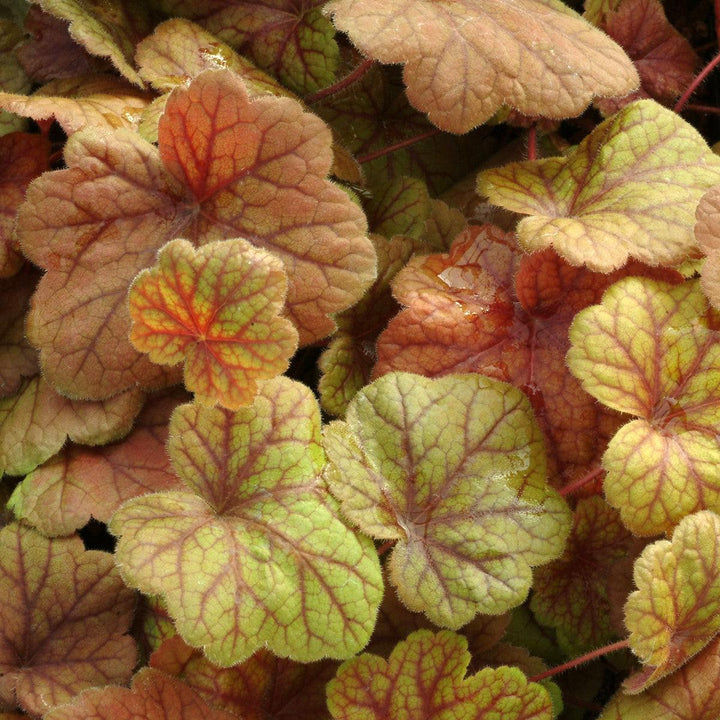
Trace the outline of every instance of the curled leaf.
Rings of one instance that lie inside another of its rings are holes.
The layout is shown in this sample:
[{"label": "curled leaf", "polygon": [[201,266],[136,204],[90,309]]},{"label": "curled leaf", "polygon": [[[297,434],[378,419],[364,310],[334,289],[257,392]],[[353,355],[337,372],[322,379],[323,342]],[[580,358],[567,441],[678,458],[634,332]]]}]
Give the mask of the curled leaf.
[{"label": "curled leaf", "polygon": [[251,401],[256,391],[256,381],[281,374],[288,366],[290,357],[297,347],[297,332],[290,321],[278,316],[284,305],[287,281],[282,262],[271,254],[239,239],[210,243],[196,251],[188,241],[178,239],[170,242],[159,252],[157,265],[138,274],[129,291],[131,323],[130,340],[137,349],[148,353],[153,362],[172,366],[185,360],[185,384],[202,404],[237,409]]},{"label": "curled leaf", "polygon": [[330,461],[326,473],[331,491],[341,502],[342,512],[365,532],[377,538],[398,540],[389,559],[391,579],[408,609],[424,612],[435,624],[458,629],[478,613],[499,614],[523,601],[531,585],[531,567],[550,561],[562,551],[570,520],[567,506],[545,483],[545,460],[542,438],[525,395],[515,387],[477,375],[452,375],[434,380],[406,373],[389,373],[361,390],[350,403],[345,422],[335,421],[325,428],[325,447]]},{"label": "curled leaf", "polygon": [[579,115],[594,96],[626,95],[637,87],[638,79],[634,67],[621,48],[558,0],[481,0],[441,0],[430,3],[419,0],[331,0],[324,8],[340,31],[346,32],[362,52],[385,63],[404,63],[403,76],[411,104],[429,115],[430,120],[441,129],[462,134],[487,120],[503,105],[508,105],[528,115],[562,118]]},{"label": "curled leaf", "polygon": [[631,257],[652,265],[678,263],[696,246],[693,231],[695,209],[702,193],[720,181],[720,157],[713,154],[700,134],[675,113],[650,100],[642,100],[629,105],[602,123],[565,157],[515,163],[480,173],[477,190],[497,205],[530,216],[518,222],[517,233],[520,244],[530,252],[551,246],[570,263],[605,272],[619,268]]}]

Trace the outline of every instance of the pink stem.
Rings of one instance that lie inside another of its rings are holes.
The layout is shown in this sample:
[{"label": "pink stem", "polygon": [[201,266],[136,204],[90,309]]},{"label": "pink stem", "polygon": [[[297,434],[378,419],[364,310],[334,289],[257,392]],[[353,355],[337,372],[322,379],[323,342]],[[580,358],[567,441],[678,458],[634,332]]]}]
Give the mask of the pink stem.
[{"label": "pink stem", "polygon": [[602,467],[597,467],[574,481],[569,483],[559,490],[560,494],[565,497],[580,489],[594,480],[601,475],[604,471]]},{"label": "pink stem", "polygon": [[528,160],[535,160],[537,157],[537,136],[536,123],[530,126],[528,133],[528,152],[527,154]]},{"label": "pink stem", "polygon": [[438,128],[434,128],[424,133],[415,136],[378,150],[356,158],[359,164],[366,163],[396,151],[413,145],[421,141],[431,137],[441,132]]},{"label": "pink stem", "polygon": [[691,96],[702,82],[720,62],[720,53],[718,53],[694,79],[677,102],[674,108],[674,112],[680,113],[687,103]]},{"label": "pink stem", "polygon": [[615,651],[629,647],[629,640],[625,639],[605,646],[560,665],[528,678],[529,682],[535,682],[555,675],[578,666],[587,662]]},{"label": "pink stem", "polygon": [[317,102],[327,97],[340,92],[348,87],[361,78],[373,65],[375,61],[371,59],[367,59],[358,65],[353,71],[336,83],[320,90],[305,97],[305,103],[309,105]]}]

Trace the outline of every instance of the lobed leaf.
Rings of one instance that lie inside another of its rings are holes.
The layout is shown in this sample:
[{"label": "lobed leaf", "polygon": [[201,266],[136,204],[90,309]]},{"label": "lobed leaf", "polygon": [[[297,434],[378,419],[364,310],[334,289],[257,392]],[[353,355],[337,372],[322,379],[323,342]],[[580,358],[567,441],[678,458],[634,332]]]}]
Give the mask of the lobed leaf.
[{"label": "lobed leaf", "polygon": [[163,642],[150,658],[150,666],[176,676],[213,706],[233,713],[244,720],[265,720],[272,718],[310,718],[314,720],[330,720],[325,698],[325,685],[335,674],[338,662],[325,660],[317,663],[303,664],[277,657],[262,648],[244,662],[229,668],[221,668],[211,662],[199,651],[188,647],[178,635]]},{"label": "lobed leaf", "polygon": [[575,510],[573,524],[564,553],[560,558],[535,570],[532,596],[530,607],[539,621],[554,628],[560,645],[572,656],[608,643],[618,633],[612,624],[613,598],[611,591],[611,581],[616,581],[624,559],[631,557],[634,536],[621,524],[618,512],[597,496],[579,500]]},{"label": "lobed leaf", "polygon": [[557,118],[571,117],[580,114],[594,96],[624,95],[638,87],[638,79],[634,67],[621,48],[557,0],[481,0],[440,1],[429,3],[418,0],[332,0],[324,7],[338,29],[347,33],[361,52],[385,63],[404,63],[403,77],[411,105],[428,114],[431,121],[443,130],[461,134],[490,119],[502,105],[508,105],[525,114]]},{"label": "lobed leaf", "polygon": [[391,578],[403,603],[411,610],[422,611],[437,625],[458,629],[478,613],[499,614],[523,601],[531,584],[531,566],[546,563],[561,553],[571,520],[565,503],[545,484],[545,460],[542,438],[525,395],[515,387],[476,375],[452,375],[434,380],[406,373],[389,373],[361,390],[349,404],[345,422],[335,421],[325,428],[325,447],[330,461],[325,474],[331,491],[340,501],[343,513],[364,532],[377,538],[397,540],[389,561]]},{"label": "lobed leaf", "polygon": [[372,544],[349,531],[337,517],[319,479],[324,460],[320,443],[320,412],[309,388],[282,377],[264,382],[253,404],[236,412],[184,404],[171,418],[169,451],[176,471],[186,487],[184,491],[159,493],[130,500],[111,518],[110,529],[119,538],[116,555],[126,582],[148,594],[162,595],[181,635],[191,646],[202,647],[210,660],[224,667],[241,662],[263,645],[277,654],[306,662],[324,657],[344,658],[360,650],[369,640],[382,592],[379,564]]},{"label": "lobed leaf", "polygon": [[102,522],[107,522],[118,507],[131,498],[151,492],[178,488],[179,481],[171,469],[165,447],[169,414],[179,402],[178,393],[162,397],[151,396],[129,435],[121,441],[95,448],[72,446],[66,448],[29,474],[16,487],[7,505],[17,518],[31,524],[47,536],[69,535],[86,524],[93,517]]},{"label": "lobed leaf", "polygon": [[602,27],[614,41],[623,47],[633,61],[641,80],[640,90],[628,97],[620,99],[604,99],[595,103],[608,116],[630,101],[643,97],[650,97],[662,102],[670,102],[679,96],[692,82],[699,59],[689,42],[668,22],[662,4],[659,0],[624,0],[616,10],[605,15]]},{"label": "lobed leaf", "polygon": [[159,671],[149,668],[143,668],[134,676],[131,688],[117,687],[108,687],[86,691],[76,697],[70,702],[52,711],[45,716],[45,720],[165,720],[169,718],[176,720],[236,720],[236,716],[221,710],[211,708],[190,688],[182,682]]},{"label": "lobed leaf", "polygon": [[285,86],[301,94],[311,93],[334,82],[339,58],[339,51],[332,25],[319,11],[325,0],[306,0],[300,3],[289,0],[257,0],[252,2],[241,0],[162,0],[162,8],[170,14],[188,17],[251,58],[257,65],[273,75]]},{"label": "lobed leaf", "polygon": [[513,667],[486,668],[469,677],[464,677],[470,659],[465,638],[447,631],[434,632],[419,629],[395,647],[388,660],[366,653],[345,662],[328,686],[328,706],[334,720],[383,720],[387,718],[404,718],[411,720],[501,717],[505,720],[550,720],[553,716],[552,703],[546,689],[535,683],[529,683],[521,671]]},{"label": "lobed leaf", "polygon": [[572,373],[581,381],[585,390],[609,407],[634,415],[638,418],[624,425],[612,439],[603,458],[606,496],[610,504],[620,509],[623,522],[634,534],[649,536],[669,530],[688,514],[701,509],[720,509],[720,490],[716,470],[720,449],[716,430],[720,409],[720,348],[716,323],[696,281],[676,286],[645,278],[624,278],[607,290],[601,303],[578,313],[570,329],[571,348],[566,359]]},{"label": "lobed leaf", "polygon": [[153,264],[156,251],[167,241],[183,235],[198,245],[228,237],[245,237],[283,259],[289,279],[288,313],[298,326],[303,343],[323,337],[335,328],[329,314],[343,310],[357,300],[374,277],[375,255],[365,232],[365,217],[350,198],[325,178],[331,163],[330,133],[324,124],[288,98],[263,98],[250,101],[240,80],[229,71],[208,71],[186,87],[176,89],[169,100],[159,128],[159,151],[133,133],[88,131],[70,137],[64,154],[69,169],[48,173],[32,183],[18,217],[18,234],[24,254],[48,271],[38,287],[28,322],[28,336],[41,350],[41,363],[48,378],[67,395],[104,398],[136,383],[151,388],[173,381],[174,373],[163,372],[136,351],[127,338],[130,322],[126,296],[129,284],[139,271]]},{"label": "lobed leaf", "polygon": [[709,645],[672,674],[663,678],[640,694],[631,695],[620,689],[604,709],[598,720],[686,720],[716,720],[720,711],[720,638],[715,638]]},{"label": "lobed leaf", "polygon": [[135,601],[133,593],[124,585],[115,568],[110,554],[97,551],[85,551],[79,537],[49,540],[34,530],[15,524],[0,529],[0,593],[4,599],[0,606],[0,701],[19,705],[33,715],[39,715],[68,700],[82,690],[95,685],[126,682],[130,678],[136,659],[135,643],[126,633],[131,623]]},{"label": "lobed leaf", "polygon": [[72,38],[87,50],[90,54],[108,58],[123,77],[133,83],[142,87],[143,83],[133,66],[132,59],[136,42],[150,30],[147,6],[138,0],[106,0],[99,6],[88,7],[82,0],[34,0],[45,12],[70,23],[68,30]]},{"label": "lobed leaf", "polygon": [[478,180],[478,191],[500,207],[530,216],[517,223],[518,242],[529,252],[552,246],[570,263],[602,272],[618,269],[631,257],[651,265],[679,263],[696,246],[692,230],[695,208],[703,192],[720,181],[720,158],[711,152],[701,135],[680,117],[651,100],[642,100],[629,105],[602,123],[565,157],[515,163],[481,173]]},{"label": "lobed leaf", "polygon": [[707,645],[720,631],[720,564],[719,559],[720,517],[710,511],[700,511],[681,520],[670,539],[657,541],[646,547],[635,563],[634,579],[638,589],[629,596],[625,608],[625,622],[630,633],[629,644],[634,653],[640,657],[646,667],[625,682],[625,690],[634,693],[640,692],[683,665]]},{"label": "lobed leaf", "polygon": [[12,475],[25,475],[59,451],[68,438],[81,444],[101,445],[121,437],[129,432],[135,417],[141,409],[144,397],[139,390],[130,390],[106,401],[99,402],[71,400],[58,394],[41,375],[36,375],[23,381],[16,395],[0,399],[0,471]]},{"label": "lobed leaf", "polygon": [[283,308],[287,286],[287,279],[282,262],[267,252],[238,239],[210,243],[196,251],[188,241],[177,239],[161,248],[156,266],[138,274],[129,290],[131,323],[130,340],[136,349],[147,353],[153,362],[169,366],[185,361],[185,385],[201,404],[236,409],[251,402],[257,388],[257,381],[281,374],[287,369],[290,357],[297,348],[297,332],[290,321],[278,316]]}]

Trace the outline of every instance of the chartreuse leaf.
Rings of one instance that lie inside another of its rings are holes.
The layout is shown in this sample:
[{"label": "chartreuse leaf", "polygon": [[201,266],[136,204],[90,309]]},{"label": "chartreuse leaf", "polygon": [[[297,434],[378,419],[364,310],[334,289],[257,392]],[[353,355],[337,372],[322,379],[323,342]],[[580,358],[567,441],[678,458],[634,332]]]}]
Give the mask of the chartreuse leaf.
[{"label": "chartreuse leaf", "polygon": [[34,715],[40,715],[86,688],[96,685],[127,682],[137,659],[133,639],[126,635],[132,620],[135,601],[134,595],[123,583],[108,553],[84,550],[80,538],[47,539],[32,529],[13,523],[0,531],[0,705],[20,706]]},{"label": "chartreuse leaf", "polygon": [[561,554],[571,521],[565,502],[547,486],[543,440],[526,397],[518,388],[478,375],[450,375],[436,380],[406,373],[389,373],[361,390],[350,403],[345,422],[336,421],[326,427],[325,446],[329,459],[326,475],[331,491],[341,502],[342,510],[362,531],[377,538],[398,540],[389,561],[391,578],[403,603],[411,610],[422,611],[435,624],[455,629],[469,622],[478,613],[499,614],[523,601],[531,585],[531,567],[547,562]]},{"label": "chartreuse leaf", "polygon": [[720,638],[716,637],[709,645],[680,668],[641,693],[634,695],[627,694],[623,689],[619,690],[604,709],[598,720],[716,720],[720,715]]},{"label": "chartreuse leaf", "polygon": [[70,702],[54,710],[45,716],[45,720],[166,720],[170,718],[174,720],[237,720],[237,716],[210,706],[193,690],[179,680],[152,668],[143,668],[134,676],[131,688],[112,686],[87,691],[77,696]]},{"label": "chartreuse leaf", "polygon": [[242,661],[264,645],[274,653],[306,662],[324,657],[345,658],[359,651],[369,640],[383,588],[377,556],[369,539],[356,536],[339,519],[319,477],[325,460],[320,444],[320,410],[309,388],[282,377],[263,382],[253,404],[236,412],[192,404],[180,406],[171,417],[168,449],[176,471],[187,488],[181,492],[163,492],[130,500],[113,516],[109,528],[118,536],[117,559],[126,582],[148,594],[161,594],[181,636],[219,665],[228,666]]},{"label": "chartreuse leaf", "polygon": [[[0,18],[0,96],[3,92],[14,93],[26,93],[32,88],[32,83],[21,65],[16,47],[22,39],[24,34],[22,29],[12,21],[4,18]],[[26,121],[22,118],[0,109],[0,137],[10,133],[25,130]]]},{"label": "chartreuse leaf", "polygon": [[153,388],[169,381],[168,374],[135,350],[129,340],[128,287],[138,272],[154,263],[157,250],[169,241],[182,236],[198,246],[225,238],[246,238],[276,255],[284,262],[289,281],[287,315],[295,322],[304,343],[329,335],[335,326],[331,316],[356,302],[375,277],[375,253],[366,233],[366,218],[351,198],[326,178],[332,161],[331,133],[324,123],[290,98],[264,97],[250,100],[241,80],[229,70],[210,70],[172,92],[159,126],[159,149],[128,131],[105,132],[88,130],[73,134],[65,146],[66,169],[45,174],[31,183],[18,215],[18,235],[24,255],[48,271],[40,281],[28,320],[28,335],[41,352],[41,363],[48,379],[65,393],[103,399],[135,384]]},{"label": "chartreuse leaf", "polygon": [[634,565],[634,579],[638,589],[629,596],[625,608],[625,623],[630,632],[629,641],[631,649],[644,662],[645,668],[625,681],[625,689],[630,692],[640,692],[683,665],[709,643],[720,630],[720,517],[706,509],[684,518],[674,531],[671,540],[660,540],[646,547]]},{"label": "chartreuse leaf", "polygon": [[630,256],[653,265],[678,263],[694,248],[693,224],[695,208],[704,191],[720,181],[720,157],[713,154],[700,134],[676,114],[651,100],[642,100],[629,105],[601,124],[565,157],[515,163],[480,173],[477,190],[497,205],[530,216],[518,222],[517,231],[519,243],[530,252],[551,246],[571,264],[584,264],[595,271],[608,272],[622,266]]},{"label": "chartreuse leaf", "polygon": [[577,315],[570,328],[571,346],[567,358],[570,370],[582,383],[584,389],[607,406],[638,417],[620,428],[609,444],[601,462],[606,471],[605,491],[608,502],[619,509],[623,523],[636,535],[652,536],[669,530],[685,516],[699,509],[720,510],[720,479],[716,470],[720,461],[720,441],[717,431],[720,413],[720,337],[713,312],[709,308],[696,280],[676,286],[650,279],[633,277],[620,280],[605,292],[602,303],[586,309]]},{"label": "chartreuse leaf", "polygon": [[418,630],[396,646],[387,660],[375,655],[366,653],[345,662],[338,671],[335,679],[328,684],[328,706],[334,720],[384,720],[389,717],[406,720],[470,720],[476,718],[501,718],[505,720],[549,720],[553,718],[552,702],[545,688],[536,683],[530,683],[519,669],[505,666],[484,669],[469,677],[465,676],[470,659],[465,638],[447,631]]},{"label": "chartreuse leaf", "polygon": [[333,0],[324,6],[339,30],[346,32],[362,52],[385,63],[405,63],[403,76],[411,105],[428,114],[431,121],[443,130],[462,134],[487,120],[504,104],[526,114],[557,118],[571,117],[580,114],[594,96],[626,95],[639,85],[636,71],[622,49],[558,0],[458,0],[441,0],[430,3],[419,0]]},{"label": "chartreuse leaf", "polygon": [[293,0],[262,0],[250,2],[246,0],[162,0],[160,4],[168,14],[188,17],[248,56],[260,67],[273,75],[288,88],[301,94],[311,93],[334,82],[339,58],[339,50],[332,25],[319,10],[324,0],[311,0],[298,3]]},{"label": "chartreuse leaf", "polygon": [[171,366],[185,360],[185,385],[201,404],[236,409],[251,402],[256,390],[256,381],[279,375],[287,369],[290,357],[297,348],[298,334],[291,322],[279,315],[283,309],[287,286],[287,280],[282,260],[240,239],[209,243],[196,251],[189,242],[176,238],[161,249],[156,266],[140,273],[129,289],[131,325],[130,339],[136,349],[147,353],[153,362]]}]

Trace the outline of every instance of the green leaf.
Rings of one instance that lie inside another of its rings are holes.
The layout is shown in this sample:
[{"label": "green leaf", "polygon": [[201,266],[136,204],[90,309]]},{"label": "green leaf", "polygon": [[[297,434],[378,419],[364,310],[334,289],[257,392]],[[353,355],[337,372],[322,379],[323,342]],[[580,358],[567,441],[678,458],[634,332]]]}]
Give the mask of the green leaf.
[{"label": "green leaf", "polygon": [[676,286],[644,278],[625,278],[607,289],[601,304],[586,309],[577,315],[570,329],[571,348],[566,358],[571,371],[582,383],[585,390],[606,405],[639,418],[624,425],[611,440],[602,461],[606,471],[605,488],[607,500],[621,511],[622,522],[636,535],[650,536],[671,529],[685,516],[699,509],[720,510],[720,482],[717,471],[720,460],[720,440],[717,433],[720,411],[720,337],[715,316],[709,309],[697,281]]},{"label": "green leaf", "polygon": [[407,608],[425,613],[435,624],[455,629],[469,622],[477,613],[499,614],[523,601],[531,585],[531,567],[547,562],[561,554],[571,519],[566,503],[546,485],[543,441],[526,396],[515,387],[477,375],[451,375],[435,380],[405,373],[390,373],[364,388],[350,403],[345,422],[335,421],[326,428],[325,445],[330,461],[325,473],[331,490],[340,501],[344,514],[364,532],[377,538],[398,540],[389,561],[391,578]]},{"label": "green leaf", "polygon": [[521,220],[517,227],[518,240],[527,251],[531,252],[551,246],[570,263],[605,272],[620,268],[630,256],[652,265],[678,263],[696,246],[693,231],[695,208],[704,191],[720,181],[720,157],[713,154],[700,134],[676,114],[650,99],[633,103],[602,123],[565,157],[515,163],[480,173],[477,191],[489,197],[490,201],[507,209],[530,216]]},{"label": "green leaf", "polygon": [[371,542],[350,532],[338,518],[319,477],[324,461],[321,445],[319,408],[309,388],[282,377],[262,383],[254,404],[235,412],[184,404],[171,416],[169,450],[175,469],[186,487],[185,491],[157,493],[128,501],[112,518],[109,529],[119,537],[116,556],[126,582],[148,594],[162,595],[182,637],[191,645],[202,648],[212,661],[225,667],[243,661],[264,644],[274,653],[306,662],[324,657],[345,658],[359,651],[369,641],[382,591],[379,563]]},{"label": "green leaf", "polygon": [[408,720],[463,720],[473,718],[501,718],[505,720],[549,720],[553,718],[552,702],[546,690],[538,684],[529,682],[519,669],[511,667],[486,668],[469,677],[464,677],[470,659],[465,638],[447,631],[433,633],[428,630],[418,630],[396,646],[387,661],[377,655],[363,654],[344,663],[328,686],[328,705],[334,720],[385,720],[389,718]]},{"label": "green leaf", "polygon": [[630,595],[625,606],[625,621],[630,634],[629,639],[630,647],[640,658],[646,667],[625,682],[625,690],[635,693],[640,692],[677,669],[706,646],[720,630],[720,517],[709,511],[701,511],[683,519],[673,533],[671,540],[661,540],[647,546],[635,563],[634,579],[638,589]]},{"label": "green leaf", "polygon": [[291,322],[279,315],[283,310],[287,286],[287,279],[283,264],[279,259],[241,239],[212,242],[196,251],[188,241],[177,239],[164,246],[159,253],[157,264],[137,276],[129,290],[130,315],[132,320],[130,339],[136,349],[148,353],[153,362],[170,366],[185,361],[185,385],[201,404],[236,409],[251,402],[257,387],[256,381],[279,375],[287,369],[290,357],[297,348],[298,334]]},{"label": "green leaf", "polygon": [[128,682],[136,660],[135,642],[126,634],[132,620],[135,598],[119,577],[110,554],[97,551],[85,551],[80,538],[47,539],[32,529],[14,523],[0,530],[0,648],[0,704],[17,702],[33,715],[41,715],[52,707],[68,701],[73,695],[90,686]]}]

